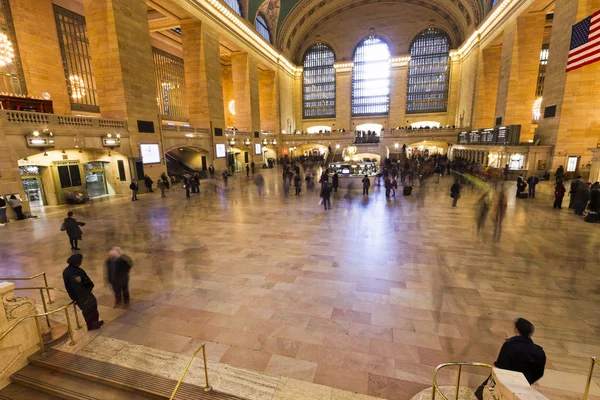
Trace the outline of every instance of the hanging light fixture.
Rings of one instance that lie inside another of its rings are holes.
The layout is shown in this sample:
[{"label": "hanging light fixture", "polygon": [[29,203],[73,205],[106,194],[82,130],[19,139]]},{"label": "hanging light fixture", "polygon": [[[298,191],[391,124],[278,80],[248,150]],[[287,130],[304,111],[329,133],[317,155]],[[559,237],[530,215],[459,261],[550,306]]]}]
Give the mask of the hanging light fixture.
[{"label": "hanging light fixture", "polygon": [[15,56],[13,46],[9,39],[7,35],[3,33],[0,33],[0,67],[3,67],[13,62]]}]

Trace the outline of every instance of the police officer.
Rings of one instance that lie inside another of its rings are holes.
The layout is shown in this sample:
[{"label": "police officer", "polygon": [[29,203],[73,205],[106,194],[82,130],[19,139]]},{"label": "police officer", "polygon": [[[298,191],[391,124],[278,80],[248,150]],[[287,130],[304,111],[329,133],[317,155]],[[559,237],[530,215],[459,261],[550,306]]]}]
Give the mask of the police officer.
[{"label": "police officer", "polygon": [[68,265],[63,272],[63,278],[65,286],[70,298],[75,301],[78,307],[80,308],[85,319],[88,331],[98,329],[103,325],[104,321],[99,320],[99,316],[96,299],[92,292],[94,284],[83,269],[80,268],[83,257],[81,254],[74,254],[67,259]]}]

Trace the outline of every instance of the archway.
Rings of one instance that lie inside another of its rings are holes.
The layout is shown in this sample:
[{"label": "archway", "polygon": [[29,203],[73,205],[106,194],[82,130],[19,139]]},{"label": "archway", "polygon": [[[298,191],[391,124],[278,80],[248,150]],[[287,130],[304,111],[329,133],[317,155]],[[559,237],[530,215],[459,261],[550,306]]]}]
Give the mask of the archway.
[{"label": "archway", "polygon": [[441,155],[447,154],[448,148],[448,143],[443,141],[435,141],[426,140],[418,142],[407,145],[407,156],[416,156],[420,155],[429,156],[436,154]]},{"label": "archway", "polygon": [[367,123],[356,126],[356,131],[362,131],[367,132],[369,131],[374,132],[378,135],[379,135],[383,127],[383,125],[382,124],[370,123]]},{"label": "archway", "polygon": [[56,149],[28,156],[18,161],[19,168],[24,190],[24,197],[22,201],[27,204],[29,208],[37,208],[47,205],[55,205],[67,203],[68,198],[76,198],[80,201],[110,195],[127,192],[132,177],[129,157],[113,150],[88,148],[77,148],[75,149]]},{"label": "archway", "polygon": [[208,169],[210,165],[210,155],[209,151],[199,146],[182,145],[170,149],[165,152],[165,158],[168,176],[175,178],[176,181],[181,180],[184,175],[199,173],[201,177],[206,178]]}]

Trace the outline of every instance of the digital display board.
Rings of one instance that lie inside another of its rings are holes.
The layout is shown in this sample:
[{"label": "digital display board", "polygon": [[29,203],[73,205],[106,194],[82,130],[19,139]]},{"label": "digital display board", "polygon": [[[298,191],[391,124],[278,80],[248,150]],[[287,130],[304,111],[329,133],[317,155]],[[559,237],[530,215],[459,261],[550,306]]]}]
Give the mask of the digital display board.
[{"label": "digital display board", "polygon": [[262,150],[261,144],[259,143],[255,143],[254,148],[255,146],[255,155],[260,155]]},{"label": "digital display board", "polygon": [[226,156],[226,145],[224,144],[217,144],[215,145],[216,149],[216,158],[225,158]]},{"label": "digital display board", "polygon": [[142,155],[143,164],[155,164],[161,162],[160,153],[160,149],[158,144],[140,144],[141,155]]}]

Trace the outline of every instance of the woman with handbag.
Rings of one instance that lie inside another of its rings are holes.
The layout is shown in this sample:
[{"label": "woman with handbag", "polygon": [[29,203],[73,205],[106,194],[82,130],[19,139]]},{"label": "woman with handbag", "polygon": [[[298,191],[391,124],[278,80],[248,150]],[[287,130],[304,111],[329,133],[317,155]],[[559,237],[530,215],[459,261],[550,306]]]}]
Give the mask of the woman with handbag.
[{"label": "woman with handbag", "polygon": [[82,232],[79,226],[84,226],[86,223],[76,221],[73,217],[73,212],[69,211],[61,227],[61,231],[66,231],[68,236],[72,251],[79,251],[78,245],[78,241],[82,239]]}]

